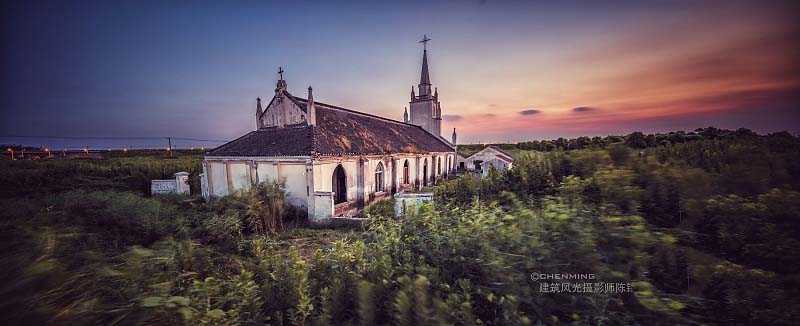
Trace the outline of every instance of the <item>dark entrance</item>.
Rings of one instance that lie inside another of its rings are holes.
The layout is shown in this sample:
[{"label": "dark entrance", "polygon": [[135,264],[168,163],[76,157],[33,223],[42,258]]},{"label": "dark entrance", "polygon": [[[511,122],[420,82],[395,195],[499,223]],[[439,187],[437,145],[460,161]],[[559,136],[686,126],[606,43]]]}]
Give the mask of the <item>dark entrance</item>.
[{"label": "dark entrance", "polygon": [[403,168],[403,179],[402,183],[405,184],[409,184],[409,165],[408,160],[405,160]]},{"label": "dark entrance", "polygon": [[332,176],[332,189],[334,193],[334,204],[338,204],[347,201],[347,197],[346,190],[347,192],[346,182],[346,177],[345,172],[342,166],[338,165],[335,169]]},{"label": "dark entrance", "polygon": [[483,161],[481,160],[475,160],[473,161],[474,165],[474,169],[477,171],[482,171],[482,165]]},{"label": "dark entrance", "polygon": [[428,184],[428,166],[427,157],[424,161],[423,170],[423,186],[427,186]]},{"label": "dark entrance", "polygon": [[391,177],[392,175],[391,184],[391,192],[392,194],[396,193],[397,189],[396,184],[397,175],[396,174],[396,163],[394,159],[392,159],[390,164],[391,172],[392,170]]}]

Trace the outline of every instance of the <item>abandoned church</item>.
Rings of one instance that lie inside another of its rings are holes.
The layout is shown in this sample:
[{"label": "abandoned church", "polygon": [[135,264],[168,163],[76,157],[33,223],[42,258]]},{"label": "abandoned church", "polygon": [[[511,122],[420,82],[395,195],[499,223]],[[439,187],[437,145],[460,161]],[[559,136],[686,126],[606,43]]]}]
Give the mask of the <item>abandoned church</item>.
[{"label": "abandoned church", "polygon": [[351,216],[367,204],[390,196],[398,192],[419,189],[454,171],[456,166],[455,129],[450,142],[440,136],[442,114],[437,89],[432,93],[426,46],[423,51],[422,66],[417,96],[412,88],[410,104],[402,122],[316,101],[309,86],[306,99],[289,93],[282,68],[272,98],[264,108],[260,99],[256,102],[255,122],[257,129],[208,152],[203,161],[203,173],[204,197],[218,197],[248,189],[261,182],[278,181],[284,183],[289,203],[308,211],[309,220],[316,221],[339,216]]}]

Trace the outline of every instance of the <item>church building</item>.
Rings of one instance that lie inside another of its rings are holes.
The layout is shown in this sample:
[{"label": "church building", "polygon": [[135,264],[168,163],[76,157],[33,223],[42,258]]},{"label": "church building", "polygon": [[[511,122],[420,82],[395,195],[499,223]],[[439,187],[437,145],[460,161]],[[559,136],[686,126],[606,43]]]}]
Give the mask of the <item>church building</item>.
[{"label": "church building", "polygon": [[[367,204],[390,196],[398,192],[422,188],[455,171],[457,160],[455,149],[455,130],[451,142],[440,136],[441,122],[441,110],[437,90],[432,93],[428,66],[427,51],[425,46],[417,97],[412,86],[410,118],[407,109],[402,122],[358,111],[316,101],[310,86],[305,98],[291,95],[281,69],[272,99],[264,107],[260,98],[256,101],[255,130],[206,153],[203,163],[204,194],[208,197],[219,197],[250,188],[261,182],[278,181],[284,183],[289,203],[307,211],[310,220],[317,221],[340,216],[352,216]],[[426,36],[422,44],[430,40]]]}]

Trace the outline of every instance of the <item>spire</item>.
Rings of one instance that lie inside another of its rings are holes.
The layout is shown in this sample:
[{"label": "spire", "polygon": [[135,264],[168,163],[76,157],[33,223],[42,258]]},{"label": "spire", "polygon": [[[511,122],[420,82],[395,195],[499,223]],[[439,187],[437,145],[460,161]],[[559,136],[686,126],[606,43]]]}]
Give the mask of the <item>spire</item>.
[{"label": "spire", "polygon": [[415,98],[415,94],[414,87],[412,84],[411,89],[411,100],[413,101]]},{"label": "spire", "polygon": [[419,43],[423,43],[424,48],[423,53],[423,59],[420,80],[420,82],[418,86],[419,90],[419,95],[420,99],[427,99],[431,97],[431,84],[429,74],[428,62],[427,57],[427,44],[431,39],[425,35]]},{"label": "spire", "polygon": [[408,112],[407,107],[404,107],[404,112],[403,119],[405,123],[409,123],[408,114]]},{"label": "spire", "polygon": [[431,85],[430,81],[428,65],[427,60],[427,44],[431,39],[424,35],[423,39],[418,43],[423,43],[424,48],[423,55],[423,61],[420,80],[420,85]]},{"label": "spire", "polygon": [[427,58],[427,50],[424,50],[423,55],[423,61],[420,82],[421,85],[430,85],[429,71],[428,67]]},{"label": "spire", "polygon": [[435,88],[434,97],[437,98],[438,98],[438,87]]},{"label": "spire", "polygon": [[453,128],[452,139],[452,144],[455,145],[456,145],[457,137],[456,130],[457,129]]}]

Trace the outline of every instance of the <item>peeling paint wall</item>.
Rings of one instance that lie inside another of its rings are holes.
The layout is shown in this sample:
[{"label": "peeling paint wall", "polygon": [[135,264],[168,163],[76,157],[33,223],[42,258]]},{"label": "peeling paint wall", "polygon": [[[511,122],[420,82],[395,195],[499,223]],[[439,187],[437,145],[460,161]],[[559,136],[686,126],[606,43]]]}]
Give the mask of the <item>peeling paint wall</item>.
[{"label": "peeling paint wall", "polygon": [[294,206],[307,207],[308,199],[310,197],[308,183],[305,160],[289,161],[245,158],[221,158],[217,159],[206,159],[205,163],[209,168],[209,187],[213,196],[220,197],[232,194],[234,191],[250,189],[255,182],[279,181],[284,183],[288,202]]},{"label": "peeling paint wall", "polygon": [[209,176],[211,195],[220,197],[228,194],[227,171],[225,164],[222,162],[209,162]]},{"label": "peeling paint wall", "polygon": [[[422,184],[422,161],[428,159],[428,183],[432,185],[437,166],[433,163],[437,157],[442,160],[442,171],[436,173],[436,177],[444,176],[445,163],[448,156],[454,157],[453,153],[436,153],[427,155],[409,154],[378,156],[359,156],[312,158],[231,157],[212,157],[204,159],[204,167],[207,172],[208,186],[212,196],[219,197],[226,196],[236,190],[248,189],[257,182],[279,181],[284,183],[288,202],[295,206],[307,208],[311,218],[317,220],[330,217],[333,212],[332,182],[334,169],[341,164],[345,172],[345,181],[348,202],[355,203],[359,198],[359,172],[363,175],[361,194],[365,200],[371,199],[376,192],[375,172],[380,162],[383,166],[384,191],[391,191],[393,177],[398,191],[402,188],[404,162],[409,161],[409,184],[413,186],[417,180]],[[393,172],[392,161],[396,170]]]},{"label": "peeling paint wall", "polygon": [[229,192],[244,191],[251,189],[252,183],[250,177],[250,167],[244,162],[228,162],[228,170],[231,189],[229,189]]},{"label": "peeling paint wall", "polygon": [[307,118],[305,112],[283,93],[281,95],[274,98],[264,112],[261,118],[263,127],[271,127],[275,126],[280,127],[305,122]]},{"label": "peeling paint wall", "polygon": [[[488,147],[480,151],[467,158],[458,157],[458,162],[464,162],[466,170],[472,171],[476,170],[475,167],[475,162],[481,162],[481,164],[491,161],[493,166],[499,170],[506,170],[511,168],[514,162],[506,162],[498,158],[499,155],[508,156],[492,148]],[[500,164],[501,161],[504,164]]]}]

